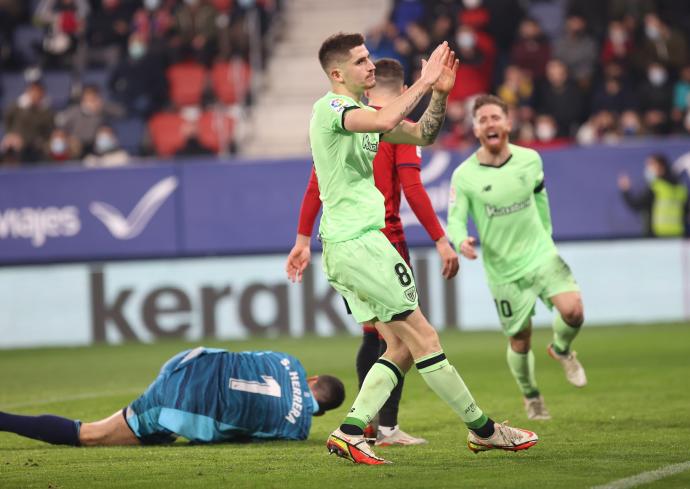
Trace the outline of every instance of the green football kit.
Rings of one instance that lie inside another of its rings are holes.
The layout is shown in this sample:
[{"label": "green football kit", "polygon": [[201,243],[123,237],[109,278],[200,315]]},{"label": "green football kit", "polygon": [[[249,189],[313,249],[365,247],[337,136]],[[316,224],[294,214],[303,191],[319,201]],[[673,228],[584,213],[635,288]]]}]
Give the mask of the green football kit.
[{"label": "green football kit", "polygon": [[375,133],[356,133],[345,130],[343,126],[344,113],[351,109],[376,110],[345,96],[330,92],[315,103],[310,124],[310,141],[323,209],[319,232],[323,245],[323,267],[330,283],[346,299],[355,319],[360,323],[376,318],[387,323],[397,314],[417,309],[417,292],[411,270],[380,230],[385,227],[384,197],[375,186],[372,162],[377,153],[380,135]]},{"label": "green football kit", "polygon": [[467,225],[468,216],[472,217],[480,237],[484,268],[504,332],[507,336],[514,336],[529,324],[528,319],[533,315],[537,296],[550,308],[553,308],[549,298],[564,292],[580,290],[567,264],[559,257],[551,235],[552,229],[547,193],[545,187],[542,161],[537,151],[510,144],[511,157],[499,166],[482,164],[474,153],[457,168],[452,175],[448,219],[448,234],[458,249],[468,236]]},{"label": "green football kit", "polygon": [[[385,227],[384,197],[375,186],[373,174],[373,160],[378,149],[380,135],[375,133],[355,133],[346,130],[343,124],[345,113],[349,110],[375,110],[347,96],[330,92],[314,104],[310,127],[310,142],[323,210],[319,231],[323,246],[323,267],[330,284],[346,298],[355,319],[360,322],[376,319],[383,322],[400,319],[417,308],[417,290],[411,270],[390,242],[380,230]],[[488,423],[488,419],[477,405],[461,378],[442,352],[438,351],[415,360],[419,372],[434,392],[450,405],[467,426],[473,429],[483,429]],[[362,430],[375,416],[405,372],[388,358],[381,357],[368,372],[358,395],[341,428]]]}]

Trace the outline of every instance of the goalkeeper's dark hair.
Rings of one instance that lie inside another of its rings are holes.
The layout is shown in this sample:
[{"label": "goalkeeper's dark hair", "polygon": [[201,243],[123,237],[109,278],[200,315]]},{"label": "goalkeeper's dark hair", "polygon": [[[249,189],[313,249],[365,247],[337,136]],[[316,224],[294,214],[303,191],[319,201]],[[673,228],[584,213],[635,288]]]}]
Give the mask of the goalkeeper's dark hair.
[{"label": "goalkeeper's dark hair", "polygon": [[335,62],[342,62],[348,59],[350,55],[350,50],[356,47],[364,44],[364,38],[362,34],[356,33],[344,33],[340,32],[329,37],[322,43],[318,54],[320,63],[324,71],[328,72],[328,68]]},{"label": "goalkeeper's dark hair", "polygon": [[329,375],[319,375],[314,383],[310,386],[319,405],[319,411],[313,414],[317,416],[324,414],[326,411],[337,408],[342,404],[345,398],[345,389],[343,383],[336,377]]},{"label": "goalkeeper's dark hair", "polygon": [[495,105],[499,107],[504,113],[504,114],[508,115],[508,106],[506,102],[498,96],[490,94],[482,94],[477,97],[474,102],[472,113],[473,117],[476,116],[476,112],[483,106],[488,105]]},{"label": "goalkeeper's dark hair", "polygon": [[401,63],[397,60],[390,58],[381,58],[375,62],[376,72],[375,70],[376,82],[376,86],[386,88],[384,89],[398,90],[402,89],[404,82],[404,69]]}]

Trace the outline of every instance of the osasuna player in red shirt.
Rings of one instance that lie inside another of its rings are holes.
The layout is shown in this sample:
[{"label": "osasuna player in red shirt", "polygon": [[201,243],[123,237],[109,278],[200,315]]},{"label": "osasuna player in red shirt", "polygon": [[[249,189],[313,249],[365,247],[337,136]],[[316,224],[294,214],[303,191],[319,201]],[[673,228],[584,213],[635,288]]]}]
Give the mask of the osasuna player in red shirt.
[{"label": "osasuna player in red shirt", "polygon": [[[447,239],[421,181],[421,152],[419,147],[406,144],[393,144],[381,141],[373,163],[375,184],[385,198],[386,226],[382,231],[406,262],[410,264],[409,253],[400,216],[401,187],[411,208],[434,242],[443,264],[442,274],[448,280],[456,275],[459,265],[457,256]],[[296,242],[287,259],[286,270],[291,281],[300,281],[303,272],[310,260],[310,240],[315,220],[321,205],[317,178],[313,168],[301,207]],[[370,106],[378,108],[399,96],[405,89],[403,68],[398,61],[391,59],[381,59],[375,63],[376,86],[366,92]],[[413,445],[427,443],[425,439],[412,436],[399,429],[397,417],[403,382],[400,381],[380,411],[376,445]],[[363,323],[363,340],[358,353],[356,363],[360,386],[371,367],[385,350],[386,344],[376,331],[374,323]]]}]

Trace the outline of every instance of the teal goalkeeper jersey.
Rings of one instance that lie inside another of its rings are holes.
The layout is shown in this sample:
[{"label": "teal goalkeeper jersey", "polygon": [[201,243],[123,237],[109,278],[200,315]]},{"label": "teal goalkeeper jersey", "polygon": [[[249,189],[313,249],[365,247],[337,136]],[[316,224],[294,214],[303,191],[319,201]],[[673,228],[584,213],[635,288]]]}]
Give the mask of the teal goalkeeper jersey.
[{"label": "teal goalkeeper jersey", "polygon": [[322,240],[326,242],[339,242],[356,238],[371,230],[385,228],[385,216],[384,197],[376,187],[374,182],[372,162],[378,150],[380,135],[375,133],[354,133],[343,129],[343,117],[346,111],[355,108],[367,110],[376,110],[345,96],[329,92],[314,104],[310,127],[310,142],[323,208],[319,231]]},{"label": "teal goalkeeper jersey", "polygon": [[462,163],[452,174],[448,220],[448,235],[459,250],[461,244],[468,237],[467,224],[468,214],[472,217],[479,234],[485,271],[489,282],[496,284],[511,282],[520,278],[541,264],[544,259],[557,252],[551,236],[552,229],[547,195],[544,185],[544,177],[542,160],[536,151],[510,144],[511,156],[500,168],[480,163],[475,153]]}]

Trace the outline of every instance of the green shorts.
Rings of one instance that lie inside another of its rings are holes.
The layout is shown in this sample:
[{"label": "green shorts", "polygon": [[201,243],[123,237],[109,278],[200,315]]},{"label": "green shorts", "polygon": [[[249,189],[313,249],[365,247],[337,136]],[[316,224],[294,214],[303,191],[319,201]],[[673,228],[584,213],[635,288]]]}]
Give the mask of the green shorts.
[{"label": "green shorts", "polygon": [[356,321],[360,323],[376,319],[383,322],[388,322],[396,315],[417,309],[418,304],[417,293],[414,278],[409,267],[383,233],[378,230],[373,230],[355,239],[333,243],[323,242],[323,268],[329,282],[346,300]]},{"label": "green shorts", "polygon": [[489,283],[489,285],[504,333],[508,336],[513,336],[523,330],[528,324],[528,319],[534,315],[536,300],[538,296],[548,308],[552,309],[553,305],[549,298],[564,292],[580,291],[579,287],[573,276],[569,267],[559,255],[553,255],[545,260],[542,264],[519,279],[512,282],[501,284],[495,284]]}]

